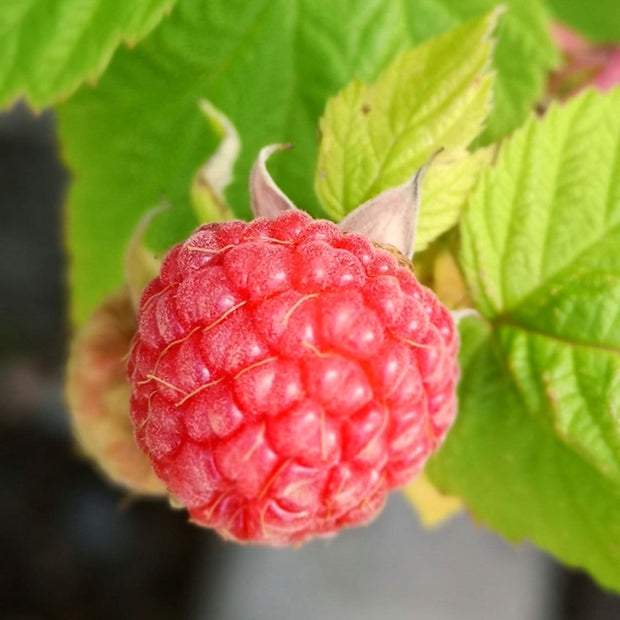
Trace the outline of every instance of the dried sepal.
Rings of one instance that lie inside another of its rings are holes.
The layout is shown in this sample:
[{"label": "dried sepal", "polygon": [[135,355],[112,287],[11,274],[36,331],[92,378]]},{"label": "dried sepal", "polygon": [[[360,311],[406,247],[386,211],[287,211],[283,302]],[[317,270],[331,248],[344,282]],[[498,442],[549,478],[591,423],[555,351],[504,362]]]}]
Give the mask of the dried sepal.
[{"label": "dried sepal", "polygon": [[250,177],[250,186],[251,204],[254,217],[262,217],[271,220],[275,219],[285,211],[296,209],[292,202],[276,185],[266,167],[266,161],[274,152],[291,148],[291,144],[277,144],[262,148],[253,166]]},{"label": "dried sepal", "polygon": [[422,167],[411,179],[397,187],[384,191],[361,205],[348,214],[339,224],[339,228],[346,232],[355,232],[365,235],[375,243],[393,246],[409,259],[413,257],[415,241],[415,233],[420,200],[420,186],[426,167]]},{"label": "dried sepal", "polygon": [[200,109],[205,115],[214,131],[221,138],[217,149],[200,168],[194,177],[190,191],[193,205],[199,219],[200,223],[205,223],[224,220],[229,220],[234,218],[231,210],[224,197],[224,192],[233,179],[234,166],[238,158],[241,146],[240,137],[233,124],[225,115],[207,100],[200,100]]},{"label": "dried sepal", "polygon": [[124,257],[125,279],[127,283],[129,294],[134,310],[137,309],[142,292],[146,285],[160,272],[161,261],[154,253],[144,245],[144,237],[154,218],[167,208],[167,204],[147,210],[139,221],[127,244]]}]

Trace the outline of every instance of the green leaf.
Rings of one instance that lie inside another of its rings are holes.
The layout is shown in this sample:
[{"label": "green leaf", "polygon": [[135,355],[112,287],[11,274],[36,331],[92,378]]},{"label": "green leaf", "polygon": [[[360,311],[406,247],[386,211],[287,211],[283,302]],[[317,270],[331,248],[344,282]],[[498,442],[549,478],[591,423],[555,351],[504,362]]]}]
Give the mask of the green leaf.
[{"label": "green leaf", "polygon": [[94,81],[105,70],[117,47],[123,43],[132,45],[149,33],[174,5],[177,0],[36,0],[22,0],[18,2],[0,2],[0,108],[23,96],[35,108],[43,107],[68,96],[85,80]]},{"label": "green leaf", "polygon": [[[327,98],[355,78],[370,80],[400,51],[486,11],[497,2],[493,0],[468,0],[455,7],[447,0],[427,0],[420,4],[406,0],[257,0],[249,3],[242,0],[179,0],[173,13],[159,27],[133,50],[119,49],[96,89],[84,88],[58,109],[64,157],[76,179],[69,193],[68,242],[71,253],[72,314],[78,322],[83,320],[102,297],[120,284],[120,257],[124,245],[141,214],[165,197],[176,207],[156,221],[151,241],[161,250],[186,235],[195,224],[187,189],[216,140],[206,125],[197,102],[207,98],[230,119],[240,134],[241,150],[232,185],[226,191],[226,199],[239,217],[250,216],[247,185],[250,167],[260,148],[267,144],[293,142],[295,150],[275,156],[269,166],[277,182],[297,205],[315,214],[320,214],[312,184],[317,152],[317,123]],[[523,72],[542,78],[548,65],[547,34],[535,0],[517,0],[503,20],[507,40],[498,44]],[[512,104],[527,108],[537,94],[534,83],[508,73],[498,64],[498,87],[504,101],[496,110],[497,118],[512,118]],[[520,6],[533,7],[531,14]]]},{"label": "green leaf", "polygon": [[462,223],[462,264],[474,301],[487,321],[467,321],[462,326],[463,343],[459,417],[446,443],[430,469],[432,480],[446,491],[462,496],[476,517],[514,540],[529,538],[569,564],[585,568],[605,586],[620,590],[620,252],[620,89],[606,96],[589,92],[563,107],[552,106],[544,120],[533,119],[506,144],[494,168],[484,173]]},{"label": "green leaf", "polygon": [[[426,470],[440,489],[460,494],[477,520],[487,524],[514,542],[529,539],[570,565],[585,568],[605,586],[618,590],[620,583],[620,489],[614,475],[605,476],[576,450],[558,437],[546,417],[550,404],[541,410],[530,409],[518,387],[506,358],[534,352],[521,347],[526,344],[507,329],[492,330],[481,322],[467,318],[461,324],[462,351],[461,356],[462,375],[459,392],[459,415],[438,458],[433,459]],[[607,398],[607,405],[618,407],[618,384],[608,382],[609,375],[603,374],[600,382],[591,380],[589,397]],[[609,354],[598,359],[598,366],[619,376],[617,357]],[[575,355],[575,361],[580,362],[593,354],[580,349]],[[589,364],[586,371],[595,370]]]},{"label": "green leaf", "polygon": [[457,2],[453,0],[424,0],[419,2],[409,2],[405,4],[406,18],[416,34],[418,41],[453,28],[465,20],[470,19],[500,4],[506,7],[507,11],[500,21],[497,33],[498,44],[495,51],[493,65],[497,72],[493,96],[493,110],[487,122],[485,131],[479,140],[480,145],[489,145],[521,125],[530,111],[534,102],[543,96],[549,70],[559,63],[560,57],[549,33],[547,13],[538,0],[509,0],[500,3],[495,0],[469,0]]},{"label": "green leaf", "polygon": [[599,42],[620,43],[620,24],[618,4],[617,0],[591,0],[587,2],[580,0],[546,0],[547,4],[559,19],[591,39]]},{"label": "green leaf", "polygon": [[[438,149],[446,149],[430,167],[423,182],[419,229],[416,238],[416,249],[421,250],[433,239],[456,223],[467,194],[466,190],[471,189],[479,171],[481,158],[468,155],[465,149],[479,133],[490,109],[492,77],[487,70],[491,61],[492,41],[488,38],[496,23],[497,14],[493,12],[398,55],[371,86],[357,80],[329,101],[320,124],[321,138],[315,184],[316,191],[326,212],[334,219],[339,220],[359,205],[386,189],[406,182]],[[450,188],[449,192],[437,191],[441,186]]]},{"label": "green leaf", "polygon": [[416,239],[416,251],[425,250],[428,244],[453,226],[461,215],[464,206],[482,170],[490,164],[494,151],[492,147],[486,147],[470,153],[464,149],[453,149],[440,154],[434,160],[423,181],[422,192],[422,202],[418,220]]},{"label": "green leaf", "polygon": [[494,320],[512,320],[528,328],[586,344],[612,339],[609,344],[620,347],[620,315],[614,311],[620,304],[620,255],[617,251],[620,232],[619,146],[620,130],[620,89],[606,96],[590,91],[562,107],[553,105],[543,122],[533,117],[503,149],[494,169],[483,176],[463,222],[463,264],[476,305],[484,315]]}]

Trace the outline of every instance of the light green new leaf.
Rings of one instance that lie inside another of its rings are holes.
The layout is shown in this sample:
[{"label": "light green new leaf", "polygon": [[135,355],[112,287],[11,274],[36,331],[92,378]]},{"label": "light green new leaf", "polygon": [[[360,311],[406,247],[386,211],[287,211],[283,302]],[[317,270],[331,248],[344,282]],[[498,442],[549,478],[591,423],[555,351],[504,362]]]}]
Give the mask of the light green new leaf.
[{"label": "light green new leaf", "polygon": [[532,119],[506,144],[494,168],[484,173],[462,223],[462,265],[476,305],[488,322],[468,322],[463,325],[463,374],[460,386],[460,410],[456,425],[430,471],[435,484],[463,498],[476,516],[511,539],[529,538],[569,564],[585,568],[605,586],[620,589],[620,251],[620,89],[606,96],[589,92],[563,107],[552,107],[544,120]]},{"label": "light green new leaf", "polygon": [[[58,110],[64,157],[75,178],[69,194],[68,241],[71,255],[72,315],[81,322],[101,298],[120,284],[122,249],[141,214],[165,198],[175,207],[156,221],[151,241],[161,249],[182,238],[195,224],[187,189],[215,143],[197,103],[207,98],[232,121],[240,136],[241,150],[233,181],[225,196],[238,216],[249,217],[248,172],[260,148],[271,143],[293,142],[296,149],[275,156],[269,165],[277,182],[299,207],[320,214],[312,186],[317,152],[317,122],[328,98],[356,78],[371,81],[399,51],[447,30],[494,7],[496,0],[467,0],[456,5],[448,0],[411,1],[357,0],[179,0],[171,16],[133,50],[119,49],[96,89],[84,87]],[[509,129],[515,126],[514,105],[524,112],[531,104],[554,54],[536,0],[517,0],[503,18],[498,46],[495,100],[502,102],[493,109],[498,128]]]},{"label": "light green new leaf", "polygon": [[[429,169],[423,183],[419,230],[416,236],[416,250],[423,249],[429,242],[454,224],[479,171],[482,157],[468,155],[466,148],[480,132],[490,109],[492,77],[488,71],[493,46],[489,36],[496,24],[497,13],[493,12],[398,55],[372,85],[356,81],[328,102],[324,116],[320,123],[321,137],[315,187],[324,209],[332,218],[339,220],[359,205],[384,190],[406,182],[438,149],[445,149]],[[433,199],[442,202],[433,205]],[[443,185],[445,193],[438,191]]]},{"label": "light green new leaf", "polygon": [[174,5],[176,0],[22,0],[18,2],[0,2],[0,108],[23,96],[36,109],[68,97],[86,78],[92,82],[104,71],[117,47],[123,43],[133,45],[152,30],[161,19]]}]

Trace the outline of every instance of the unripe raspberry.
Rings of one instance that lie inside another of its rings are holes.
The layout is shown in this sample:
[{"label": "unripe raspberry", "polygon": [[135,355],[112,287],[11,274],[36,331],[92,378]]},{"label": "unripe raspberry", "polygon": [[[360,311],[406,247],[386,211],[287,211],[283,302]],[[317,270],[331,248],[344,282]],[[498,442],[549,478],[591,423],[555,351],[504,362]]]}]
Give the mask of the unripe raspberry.
[{"label": "unripe raspberry", "polygon": [[127,289],[123,289],[104,300],[85,326],[77,333],[72,343],[67,370],[66,390],[73,429],[80,448],[115,483],[135,493],[165,495],[165,487],[152,471],[149,460],[136,445],[129,416],[130,387],[125,375],[125,359],[137,327],[134,312]]},{"label": "unripe raspberry", "polygon": [[160,275],[145,288],[139,311],[139,326],[127,368],[132,386],[131,413],[138,442],[174,499],[186,506],[193,520],[235,540],[280,545],[302,542],[313,536],[332,534],[343,527],[367,522],[380,511],[388,491],[410,482],[442,440],[456,414],[457,334],[449,313],[396,257],[358,233],[345,233],[331,222],[314,220],[300,211],[288,211],[276,218],[204,225],[166,255]]}]

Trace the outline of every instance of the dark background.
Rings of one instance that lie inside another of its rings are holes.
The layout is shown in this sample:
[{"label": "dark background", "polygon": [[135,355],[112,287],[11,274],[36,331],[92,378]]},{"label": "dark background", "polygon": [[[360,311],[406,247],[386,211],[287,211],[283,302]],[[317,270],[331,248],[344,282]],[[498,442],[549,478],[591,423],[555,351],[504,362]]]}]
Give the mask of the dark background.
[{"label": "dark background", "polygon": [[134,501],[109,486],[75,452],[67,422],[62,393],[63,369],[67,337],[62,204],[69,178],[58,159],[51,114],[34,118],[21,106],[0,117],[0,395],[0,618],[13,620],[126,618],[145,619],[275,620],[324,618],[348,620],[419,618],[423,620],[599,620],[620,619],[620,598],[600,591],[582,572],[566,571],[543,554],[527,546],[512,548],[462,515],[438,532],[424,533],[402,498],[392,498],[384,515],[371,526],[343,534],[332,542],[312,543],[298,552],[243,548],[221,542],[213,533],[188,524],[183,512],[170,509],[163,501]]}]

